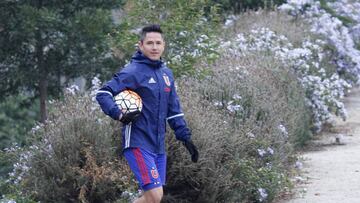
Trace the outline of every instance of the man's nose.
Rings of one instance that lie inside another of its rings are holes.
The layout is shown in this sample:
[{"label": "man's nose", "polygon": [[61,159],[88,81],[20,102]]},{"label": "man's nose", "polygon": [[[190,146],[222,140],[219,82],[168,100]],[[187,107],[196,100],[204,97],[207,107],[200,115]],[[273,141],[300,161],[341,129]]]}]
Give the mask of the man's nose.
[{"label": "man's nose", "polygon": [[158,45],[157,44],[153,44],[152,48],[155,49],[159,48],[158,47]]}]

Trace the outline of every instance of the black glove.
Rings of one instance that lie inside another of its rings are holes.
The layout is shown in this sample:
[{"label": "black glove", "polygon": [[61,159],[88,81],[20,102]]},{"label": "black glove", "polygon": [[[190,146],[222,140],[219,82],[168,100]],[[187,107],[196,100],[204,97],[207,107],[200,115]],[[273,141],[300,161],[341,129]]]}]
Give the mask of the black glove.
[{"label": "black glove", "polygon": [[140,116],[141,112],[138,110],[131,112],[121,115],[123,116],[120,119],[120,121],[126,125],[129,124],[129,123],[134,121]]},{"label": "black glove", "polygon": [[192,140],[188,140],[183,142],[184,145],[191,155],[191,159],[195,164],[198,160],[198,158],[199,154],[196,146],[193,144]]}]

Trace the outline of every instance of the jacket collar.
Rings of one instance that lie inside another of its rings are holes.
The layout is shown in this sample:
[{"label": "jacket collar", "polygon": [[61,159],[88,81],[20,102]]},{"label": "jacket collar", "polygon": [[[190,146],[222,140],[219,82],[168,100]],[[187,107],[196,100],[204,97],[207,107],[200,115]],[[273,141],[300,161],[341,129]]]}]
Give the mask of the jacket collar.
[{"label": "jacket collar", "polygon": [[163,63],[162,59],[158,60],[155,61],[150,59],[146,56],[139,50],[132,56],[131,62],[144,63],[154,68],[160,68],[163,64]]}]

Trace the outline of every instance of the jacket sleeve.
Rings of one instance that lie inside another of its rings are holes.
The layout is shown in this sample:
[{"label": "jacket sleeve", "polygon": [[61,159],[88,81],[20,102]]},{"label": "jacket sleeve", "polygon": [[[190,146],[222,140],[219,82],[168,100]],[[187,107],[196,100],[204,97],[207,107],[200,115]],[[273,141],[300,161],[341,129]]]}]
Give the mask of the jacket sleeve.
[{"label": "jacket sleeve", "polygon": [[116,73],[111,80],[106,83],[101,89],[99,89],[96,95],[96,99],[104,113],[114,119],[114,120],[118,120],[121,113],[121,111],[116,104],[114,100],[114,96],[115,96],[122,91],[126,89],[135,89],[136,82],[135,77],[131,74],[124,71],[119,71],[121,72]]},{"label": "jacket sleeve", "polygon": [[173,82],[169,98],[167,120],[171,128],[174,130],[176,138],[177,139],[181,141],[186,141],[191,139],[191,134],[190,130],[187,126],[186,122],[184,118],[184,114],[182,111],[179,98],[176,92],[175,86]]}]

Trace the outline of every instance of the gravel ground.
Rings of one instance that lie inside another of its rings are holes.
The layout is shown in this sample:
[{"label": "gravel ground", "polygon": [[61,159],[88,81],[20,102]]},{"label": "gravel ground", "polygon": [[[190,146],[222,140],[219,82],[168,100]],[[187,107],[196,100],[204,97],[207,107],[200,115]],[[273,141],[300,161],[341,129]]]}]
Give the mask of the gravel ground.
[{"label": "gravel ground", "polygon": [[296,193],[292,199],[280,202],[289,203],[360,203],[360,87],[352,91],[345,99],[345,104],[349,116],[346,123],[338,119],[334,120],[334,125],[319,137],[319,139],[314,141],[312,149],[305,152],[301,155],[303,161],[303,167],[301,171],[301,177],[298,177],[300,183],[296,187]]}]

